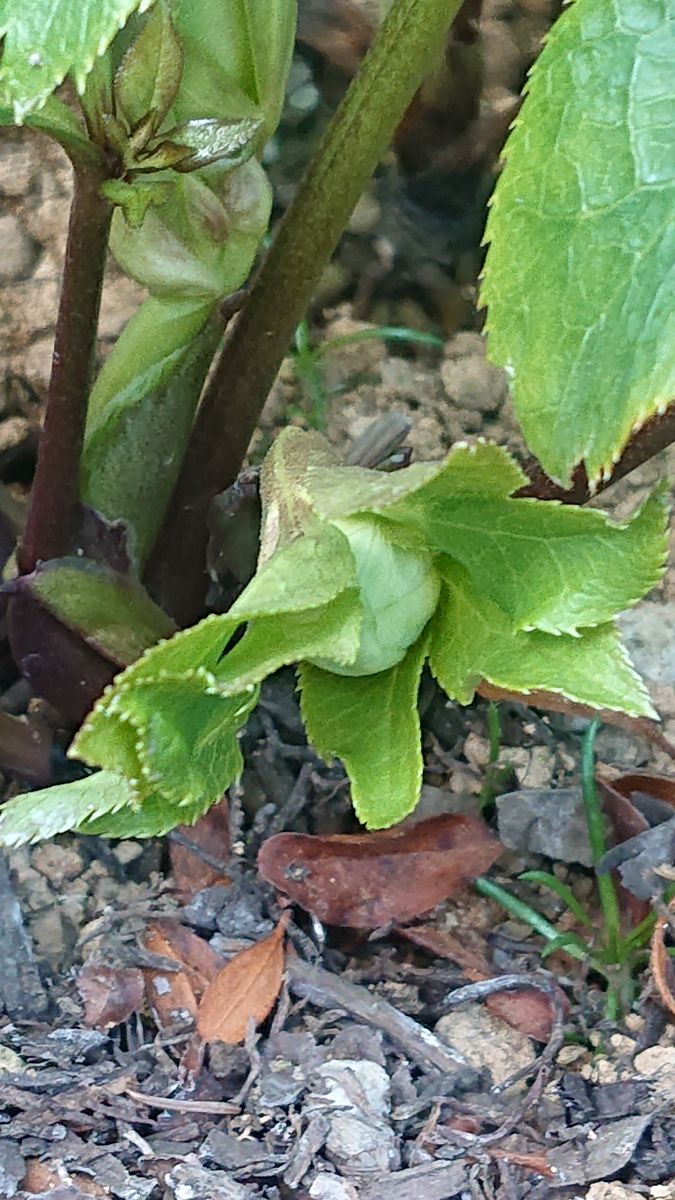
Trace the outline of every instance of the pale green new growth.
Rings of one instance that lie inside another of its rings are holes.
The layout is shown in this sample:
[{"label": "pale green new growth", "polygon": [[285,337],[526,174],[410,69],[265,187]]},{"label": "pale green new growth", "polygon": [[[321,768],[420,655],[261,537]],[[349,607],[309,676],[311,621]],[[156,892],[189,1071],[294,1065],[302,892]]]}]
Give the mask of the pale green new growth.
[{"label": "pale green new growth", "polygon": [[[227,614],[209,618],[147,651],[107,689],[75,740],[72,753],[126,781],[137,801],[120,803],[119,812],[78,817],[78,827],[101,833],[155,833],[195,818],[218,799],[242,769],[237,735],[256,701],[258,685],[280,666],[299,663],[303,715],[310,737],[322,755],[339,757],[349,774],[356,811],[365,825],[375,828],[399,822],[418,802],[422,768],[417,693],[425,658],[448,696],[468,704],[482,680],[517,693],[554,691],[591,707],[653,717],[650,701],[621,644],[612,618],[656,581],[664,565],[666,514],[661,494],[655,494],[629,523],[615,526],[603,513],[513,497],[524,477],[507,452],[488,444],[455,447],[444,463],[413,466],[392,474],[335,465],[335,456],[321,436],[288,427],[276,440],[262,471],[263,529],[259,571]],[[19,809],[16,833],[10,803],[0,825],[0,837],[24,837],[26,807]],[[34,800],[64,797],[70,793],[51,789]]]},{"label": "pale green new growth", "polygon": [[583,459],[592,483],[610,472],[633,431],[672,402],[675,392],[675,140],[675,11],[670,0],[574,0],[555,25],[530,77],[526,98],[505,149],[506,166],[497,184],[487,227],[488,252],[481,300],[488,306],[488,348],[492,359],[510,370],[517,414],[530,447],[547,472],[567,485],[574,467]]},{"label": "pale green new growth", "polygon": [[299,674],[302,697],[302,712],[309,736],[319,753],[326,759],[336,756],[342,761],[350,778],[352,799],[357,816],[368,828],[382,828],[399,822],[413,810],[418,800],[422,779],[422,761],[420,723],[417,701],[421,672],[428,651],[424,635],[395,666],[386,671],[358,678],[340,676],[308,664],[302,667]]},{"label": "pale green new growth", "polygon": [[15,122],[20,124],[33,110],[40,108],[67,74],[71,74],[80,93],[97,57],[103,54],[115,36],[134,12],[144,12],[154,0],[0,0],[0,37],[5,36],[0,65],[0,104],[12,107]]}]

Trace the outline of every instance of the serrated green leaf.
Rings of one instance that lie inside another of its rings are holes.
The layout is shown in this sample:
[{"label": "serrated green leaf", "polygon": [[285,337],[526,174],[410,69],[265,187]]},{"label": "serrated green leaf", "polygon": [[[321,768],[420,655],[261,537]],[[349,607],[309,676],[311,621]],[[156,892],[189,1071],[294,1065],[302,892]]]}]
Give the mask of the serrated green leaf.
[{"label": "serrated green leaf", "polygon": [[584,460],[591,483],[609,473],[634,429],[670,403],[675,393],[675,227],[672,218],[675,190],[673,139],[675,120],[675,11],[670,0],[574,0],[555,25],[531,75],[525,101],[505,149],[506,166],[496,187],[487,227],[488,251],[481,299],[488,307],[488,353],[510,371],[517,414],[529,445],[548,473],[568,485],[574,465]]},{"label": "serrated green leaf", "polygon": [[156,0],[155,5],[136,38],[125,54],[115,75],[114,86],[115,111],[124,117],[132,131],[146,116],[152,114],[152,131],[158,130],[177,94],[183,70],[183,54],[171,17],[167,2]]},{"label": "serrated green leaf", "polygon": [[[205,809],[216,802],[241,772],[242,760],[237,735],[257,700],[257,691],[252,688],[244,695],[225,695],[206,684],[203,673],[196,671],[181,679],[147,680],[126,691],[119,699],[118,711],[131,719],[139,733],[141,769],[139,793],[143,802],[148,793],[157,792],[163,800],[179,808],[203,804]],[[95,736],[90,728],[86,738],[78,737],[78,754],[85,745],[90,755]],[[99,739],[96,761],[107,767],[105,741]]]},{"label": "serrated green leaf", "polygon": [[640,599],[662,576],[667,554],[667,514],[662,491],[657,491],[627,524],[614,524],[603,511],[548,502],[477,494],[426,500],[409,500],[399,506],[396,515],[407,521],[413,519],[435,549],[452,556],[466,568],[478,589],[509,615],[516,629],[536,628],[549,633],[575,633],[578,629],[605,622]]},{"label": "serrated green leaf", "polygon": [[344,592],[322,608],[276,614],[251,621],[243,638],[228,652],[215,672],[219,688],[228,692],[235,692],[257,683],[283,666],[305,659],[328,657],[336,663],[346,667],[354,661],[358,652],[363,618],[362,606],[356,589]]},{"label": "serrated green leaf", "polygon": [[72,74],[79,91],[83,89],[87,76],[97,56],[101,55],[134,12],[148,10],[153,0],[24,0],[3,0],[0,10],[0,35],[5,37],[0,70],[0,103],[12,107],[15,122],[20,124],[31,111],[40,107],[67,75]]},{"label": "serrated green leaf", "polygon": [[7,802],[0,812],[0,846],[12,847],[53,837],[60,833],[74,829],[86,821],[121,810],[132,811],[137,797],[127,780],[111,772],[98,772],[77,781],[23,794]]},{"label": "serrated green leaf", "polygon": [[209,673],[197,667],[184,676],[142,680],[108,690],[78,733],[70,753],[93,765],[123,773],[138,796],[141,807],[148,803],[171,811],[167,827],[182,821],[182,812],[204,811],[218,800],[240,773],[242,764],[237,734],[258,699],[254,687],[244,695],[225,696],[215,686]]},{"label": "serrated green leaf", "polygon": [[322,518],[333,519],[369,511],[392,515],[387,511],[394,506],[400,506],[400,512],[404,514],[406,500],[419,505],[440,502],[451,504],[457,498],[474,495],[507,497],[528,482],[526,475],[506,450],[493,444],[479,441],[471,445],[457,444],[444,461],[436,463],[418,463],[391,473],[366,468],[318,464],[308,466],[305,488],[312,506]]},{"label": "serrated green leaf", "polygon": [[472,701],[477,686],[483,678],[495,686],[523,694],[541,690],[560,694],[591,707],[625,712],[637,716],[655,717],[647,692],[632,666],[614,624],[605,624],[581,632],[581,636],[556,635],[540,632],[514,632],[509,616],[475,587],[467,571],[449,559],[440,564],[444,582],[439,606],[431,626],[430,666],[440,685],[450,698],[466,705]]},{"label": "serrated green leaf", "polygon": [[302,693],[302,714],[310,738],[323,758],[339,757],[350,778],[353,804],[360,821],[369,828],[383,828],[396,824],[412,811],[418,802],[422,778],[421,736],[417,699],[422,668],[426,657],[427,643],[423,635],[397,666],[379,674],[357,678],[338,676],[308,664],[302,665],[299,676]]},{"label": "serrated green leaf", "polygon": [[66,625],[83,636],[86,641],[119,666],[124,666],[134,661],[161,638],[170,637],[177,627],[133,579],[121,576],[105,566],[83,559],[60,559],[41,564],[30,577],[22,577],[21,588],[26,589]]},{"label": "serrated green leaf", "polygon": [[168,833],[179,824],[192,825],[211,807],[211,800],[196,802],[190,806],[179,807],[168,802],[158,792],[144,797],[143,804],[133,808],[126,807],[100,817],[87,820],[76,828],[76,832],[82,835],[125,839],[159,837]]}]

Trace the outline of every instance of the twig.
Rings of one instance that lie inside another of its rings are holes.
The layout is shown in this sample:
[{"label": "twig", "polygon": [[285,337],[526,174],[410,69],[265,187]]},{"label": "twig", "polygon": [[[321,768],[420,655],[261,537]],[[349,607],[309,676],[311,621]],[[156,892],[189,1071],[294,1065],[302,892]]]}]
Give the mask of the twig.
[{"label": "twig", "polygon": [[330,972],[321,967],[306,962],[294,954],[288,954],[286,967],[289,989],[296,995],[321,1008],[339,1008],[374,1028],[380,1029],[414,1061],[432,1066],[446,1073],[457,1074],[459,1070],[472,1073],[473,1069],[460,1053],[445,1044],[430,1031],[386,1001],[373,995],[364,988]]},{"label": "twig", "polygon": [[539,1058],[493,1090],[497,1092],[505,1090],[523,1077],[536,1071],[536,1076],[522,1103],[515,1108],[497,1130],[485,1135],[475,1135],[456,1130],[452,1130],[452,1139],[459,1139],[466,1145],[477,1148],[485,1147],[501,1140],[513,1132],[524,1118],[528,1110],[539,1098],[548,1079],[551,1067],[564,1041],[565,1009],[560,991],[553,982],[532,976],[515,974],[503,976],[474,983],[451,992],[444,1000],[445,1006],[454,1007],[467,1002],[485,999],[492,995],[507,991],[535,990],[543,993],[551,1002],[555,1014],[548,1043]]},{"label": "twig", "polygon": [[130,1089],[125,1089],[125,1095],[135,1102],[152,1108],[163,1109],[180,1112],[219,1115],[234,1115],[241,1111],[239,1106],[228,1102],[208,1101],[194,1101],[155,1096]]}]

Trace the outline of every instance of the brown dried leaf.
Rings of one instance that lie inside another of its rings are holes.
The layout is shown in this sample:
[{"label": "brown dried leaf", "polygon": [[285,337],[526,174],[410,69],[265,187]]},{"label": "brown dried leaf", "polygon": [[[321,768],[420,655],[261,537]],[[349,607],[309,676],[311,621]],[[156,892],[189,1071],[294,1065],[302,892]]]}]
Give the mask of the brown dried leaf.
[{"label": "brown dried leaf", "polygon": [[[666,845],[669,837],[664,824],[672,822],[675,808],[675,779],[655,772],[637,771],[610,778],[598,773],[598,782],[603,798],[603,808],[611,820],[617,847],[629,842],[626,850],[636,870],[622,861],[620,852],[610,851],[603,860],[619,866],[617,885],[621,890],[621,903],[633,924],[639,923],[652,910],[648,899],[657,889],[650,869],[663,861],[664,844],[653,831],[656,826],[661,827]],[[644,848],[643,852],[638,852],[638,837]]]},{"label": "brown dried leaf", "polygon": [[464,815],[446,814],[409,826],[369,834],[318,836],[284,833],[273,836],[264,843],[258,857],[258,868],[262,877],[324,923],[372,930],[394,922],[405,922],[434,908],[440,901],[460,893],[467,884],[490,867],[501,853],[501,845],[480,820]]},{"label": "brown dried leaf", "polygon": [[[654,929],[651,945],[650,964],[652,974],[659,997],[663,1006],[675,1017],[675,972],[669,955],[667,951],[665,937],[670,924],[666,917],[661,917],[657,922]],[[675,902],[670,901],[669,912],[675,911]]]},{"label": "brown dried leaf", "polygon": [[249,1022],[253,1020],[257,1026],[268,1016],[276,1000],[282,984],[284,967],[284,935],[289,917],[285,913],[273,933],[266,938],[236,955],[207,987],[199,1007],[196,1028],[205,1042],[219,1041],[234,1045],[244,1040]]},{"label": "brown dried leaf", "polygon": [[[161,969],[148,968],[144,971],[147,996],[158,1025],[162,1030],[190,1017],[197,1019],[198,1003],[193,985],[185,969],[162,972]],[[163,923],[155,922],[148,927],[144,940],[146,949],[152,953],[161,955],[178,963],[184,968],[184,961],[172,946]]]},{"label": "brown dried leaf", "polygon": [[134,1013],[142,1009],[144,1003],[145,985],[142,971],[134,968],[115,968],[88,961],[78,975],[77,987],[85,1007],[84,1024],[104,1032],[125,1021]]},{"label": "brown dried leaf", "polygon": [[[675,781],[674,777],[651,771],[637,771],[623,774],[611,780],[603,781],[615,791],[629,799],[636,797],[650,798],[670,808],[675,810]],[[664,813],[663,819],[668,815]]]},{"label": "brown dried leaf", "polygon": [[619,786],[620,779],[609,779],[598,773],[597,780],[603,799],[603,807],[611,822],[617,843],[626,841],[649,828],[649,823],[632,802],[629,794],[624,793]]},{"label": "brown dried leaf", "polygon": [[225,964],[223,957],[203,938],[177,921],[161,921],[157,920],[149,924],[146,936],[146,947],[153,952],[172,958],[181,965],[198,1001],[209,983],[214,979]]},{"label": "brown dried leaf", "polygon": [[[551,1034],[556,1014],[553,1002],[543,992],[524,988],[522,992],[509,992],[497,993],[485,999],[485,1006],[492,1014],[514,1028],[538,1041],[547,1042]],[[468,979],[475,982],[494,977],[495,973],[484,955],[444,930],[436,930],[433,925],[420,925],[396,930],[403,936],[432,953],[449,959],[460,965]],[[560,997],[565,1009],[569,1009],[569,1003],[564,993],[560,989]]]},{"label": "brown dried leaf", "polygon": [[[542,1043],[548,1042],[554,1026],[556,1014],[553,1002],[546,994],[533,988],[525,988],[521,991],[505,992],[497,993],[485,999],[485,1005],[490,1012],[513,1028]],[[559,994],[564,1003],[565,1012],[569,1010],[569,1001],[560,989]]]},{"label": "brown dried leaf", "polygon": [[496,687],[483,680],[476,690],[484,698],[495,701],[506,700],[516,701],[530,707],[577,716],[600,720],[604,723],[621,728],[634,736],[644,738],[675,759],[675,745],[665,736],[657,722],[645,717],[638,717],[608,709],[597,709],[568,699],[558,694],[541,690],[523,694]]},{"label": "brown dried leaf", "polygon": [[66,1193],[74,1199],[79,1196],[109,1197],[109,1191],[90,1176],[77,1172],[66,1176],[66,1179],[48,1164],[36,1159],[27,1159],[21,1194],[43,1196],[53,1191],[62,1196]]},{"label": "brown dried leaf", "polygon": [[[181,903],[189,903],[196,893],[219,882],[230,882],[224,871],[213,865],[213,859],[228,862],[231,852],[229,810],[228,801],[224,800],[212,807],[194,826],[179,826],[175,833],[199,849],[193,850],[188,845],[170,838],[170,857],[173,877]],[[210,861],[199,855],[198,850],[204,851]]]}]

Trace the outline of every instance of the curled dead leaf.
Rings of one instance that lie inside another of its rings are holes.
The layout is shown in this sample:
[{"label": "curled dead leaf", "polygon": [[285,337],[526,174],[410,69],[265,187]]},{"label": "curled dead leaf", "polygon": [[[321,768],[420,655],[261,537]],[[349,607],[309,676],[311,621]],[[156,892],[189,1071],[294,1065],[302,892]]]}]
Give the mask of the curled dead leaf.
[{"label": "curled dead leaf", "polygon": [[133,1013],[141,1010],[144,1004],[145,986],[142,970],[128,967],[110,967],[92,962],[87,962],[78,975],[77,987],[84,1004],[84,1023],[89,1027],[102,1031],[106,1031],[127,1020]]},{"label": "curled dead leaf", "polygon": [[268,838],[258,855],[258,868],[262,877],[324,923],[373,930],[393,922],[405,922],[434,908],[440,901],[456,895],[494,863],[501,852],[501,845],[482,822],[470,816],[447,814],[404,827],[368,834],[320,836],[284,833]]},{"label": "curled dead leaf", "polygon": [[[507,1024],[537,1041],[546,1043],[550,1038],[556,1018],[555,1006],[551,998],[543,992],[524,988],[522,991],[506,991],[486,997],[485,1004],[489,1011]],[[468,979],[475,982],[494,977],[495,973],[486,958],[482,953],[446,931],[436,929],[433,925],[427,924],[398,929],[398,933],[433,954],[448,958],[459,965]],[[567,1012],[569,1003],[564,993],[559,989],[560,1002]]]},{"label": "curled dead leaf", "polygon": [[617,870],[617,885],[621,890],[621,905],[633,924],[637,924],[651,912],[651,899],[663,886],[658,877],[661,868],[672,866],[675,847],[675,778],[654,772],[642,771],[627,773],[612,778],[600,771],[597,778],[602,795],[604,810],[610,820],[614,833],[614,844],[597,865],[598,873]]},{"label": "curled dead leaf", "polygon": [[231,853],[229,807],[227,799],[223,799],[220,803],[216,804],[193,826],[179,826],[170,837],[169,849],[174,883],[181,903],[189,903],[196,893],[219,882],[227,882],[226,873],[216,865],[216,861],[227,862]]},{"label": "curled dead leaf", "polygon": [[144,972],[148,1000],[160,1028],[167,1028],[179,1021],[189,1018],[197,1019],[198,997],[205,989],[209,981],[217,971],[220,958],[205,941],[177,923],[156,921],[148,926],[145,936],[145,946],[148,951],[174,961],[181,969],[174,971],[163,971],[158,968],[146,968]]},{"label": "curled dead leaf", "polygon": [[258,1025],[269,1015],[280,991],[284,969],[284,935],[290,916],[284,914],[272,934],[232,958],[208,986],[202,998],[197,1017],[197,1031],[205,1042],[221,1041],[233,1045],[243,1041],[250,1021]]},{"label": "curled dead leaf", "polygon": [[198,1001],[209,983],[214,979],[225,963],[223,957],[212,947],[210,943],[189,928],[174,920],[157,920],[148,925],[145,942],[146,948],[152,952],[174,959],[181,967],[188,979]]},{"label": "curled dead leaf", "polygon": [[[675,1016],[675,971],[666,946],[666,933],[669,928],[669,919],[663,915],[656,923],[652,937],[650,959],[651,973],[661,1002],[670,1014]],[[668,912],[675,912],[675,901],[671,901]]]}]

